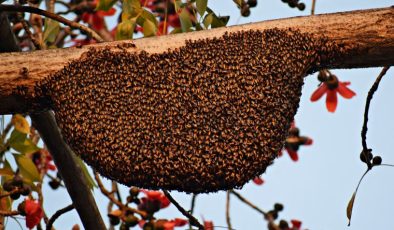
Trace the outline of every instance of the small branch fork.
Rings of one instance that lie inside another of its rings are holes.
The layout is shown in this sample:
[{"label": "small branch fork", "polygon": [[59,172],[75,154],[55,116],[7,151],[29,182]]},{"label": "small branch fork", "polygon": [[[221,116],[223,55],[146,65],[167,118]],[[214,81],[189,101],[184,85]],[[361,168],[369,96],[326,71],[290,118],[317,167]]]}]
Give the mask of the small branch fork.
[{"label": "small branch fork", "polygon": [[96,32],[89,28],[76,22],[72,21],[53,13],[34,7],[17,5],[6,5],[2,4],[1,6],[0,4],[0,12],[2,11],[23,12],[27,12],[41,15],[52,19],[62,23],[73,28],[76,28],[81,30],[85,32],[94,39],[99,42],[104,42],[104,41]]},{"label": "small branch fork", "polygon": [[204,230],[204,226],[200,223],[199,222],[195,217],[188,212],[173,198],[167,190],[163,190],[163,191],[166,196],[170,201],[170,202],[174,204],[179,211],[186,217],[189,219],[189,223],[194,226],[197,227],[198,227],[199,230]]},{"label": "small branch fork", "polygon": [[143,211],[129,207],[125,205],[117,199],[114,197],[113,193],[112,193],[105,188],[102,182],[98,173],[96,172],[94,172],[94,176],[100,190],[102,194],[106,196],[111,202],[118,206],[119,209],[123,211],[129,210],[130,211],[138,214],[142,217],[146,217],[147,215],[147,213]]}]

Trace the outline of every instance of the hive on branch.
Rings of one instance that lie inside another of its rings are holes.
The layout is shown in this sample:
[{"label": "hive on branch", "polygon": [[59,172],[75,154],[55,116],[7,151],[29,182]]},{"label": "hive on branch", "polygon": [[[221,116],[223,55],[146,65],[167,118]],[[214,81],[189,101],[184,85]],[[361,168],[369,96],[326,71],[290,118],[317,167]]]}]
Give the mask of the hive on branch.
[{"label": "hive on branch", "polygon": [[159,54],[149,54],[143,51],[138,53],[105,49],[92,49],[85,55],[47,78],[36,87],[37,97],[44,97],[55,112],[56,118],[65,140],[76,153],[102,175],[121,183],[151,189],[166,189],[197,193],[239,188],[251,179],[265,171],[282,147],[292,120],[298,107],[304,76],[319,64],[319,57],[334,54],[339,48],[323,39],[317,39],[310,35],[288,30],[271,29],[263,31],[248,31],[226,34],[218,38],[187,42],[182,48]]}]

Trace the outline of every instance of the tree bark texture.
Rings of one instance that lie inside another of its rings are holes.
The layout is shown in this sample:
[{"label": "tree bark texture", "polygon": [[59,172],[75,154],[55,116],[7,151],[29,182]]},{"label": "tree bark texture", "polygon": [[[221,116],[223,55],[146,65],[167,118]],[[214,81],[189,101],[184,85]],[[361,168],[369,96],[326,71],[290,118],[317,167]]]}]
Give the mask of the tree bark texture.
[{"label": "tree bark texture", "polygon": [[36,82],[61,69],[71,61],[79,58],[92,47],[106,47],[114,50],[125,49],[131,52],[145,51],[149,53],[161,53],[184,46],[186,41],[218,37],[222,36],[226,32],[234,32],[248,30],[262,30],[275,28],[284,29],[289,28],[312,34],[316,37],[325,37],[332,41],[350,48],[344,56],[338,61],[333,63],[329,60],[322,59],[322,67],[325,63],[330,63],[331,68],[353,68],[387,66],[394,65],[394,7],[387,8],[354,11],[339,13],[317,15],[304,17],[298,17],[260,22],[188,33],[156,37],[138,39],[130,41],[120,41],[96,44],[77,48],[68,48],[19,53],[10,53],[0,54],[0,114],[8,114],[22,111],[28,107],[21,98],[14,93],[17,86],[25,86],[30,93]]}]

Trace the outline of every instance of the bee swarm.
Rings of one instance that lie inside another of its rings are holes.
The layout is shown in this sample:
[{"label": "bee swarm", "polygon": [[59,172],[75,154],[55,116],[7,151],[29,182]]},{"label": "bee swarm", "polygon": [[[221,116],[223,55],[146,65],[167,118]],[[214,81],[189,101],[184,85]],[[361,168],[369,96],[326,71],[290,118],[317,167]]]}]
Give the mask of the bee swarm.
[{"label": "bee swarm", "polygon": [[41,97],[45,97],[53,110],[65,140],[76,153],[102,175],[121,183],[151,189],[164,189],[198,193],[239,188],[251,179],[264,172],[281,150],[292,120],[298,108],[304,76],[319,64],[319,56],[339,52],[340,48],[324,39],[316,39],[311,35],[289,30],[272,29],[263,31],[248,31],[226,34],[218,38],[186,42],[186,46],[160,54],[149,54],[143,51],[138,53],[105,49],[92,49],[85,55],[43,81],[36,88],[36,93]]}]

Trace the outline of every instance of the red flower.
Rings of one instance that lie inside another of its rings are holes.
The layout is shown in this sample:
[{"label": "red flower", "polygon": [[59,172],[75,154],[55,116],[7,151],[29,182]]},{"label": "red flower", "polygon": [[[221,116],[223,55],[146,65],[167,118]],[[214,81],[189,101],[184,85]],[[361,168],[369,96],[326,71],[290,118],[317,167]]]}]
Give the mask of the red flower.
[{"label": "red flower", "polygon": [[302,222],[298,220],[292,219],[294,220],[291,220],[292,225],[291,230],[300,230],[301,228]]},{"label": "red flower", "polygon": [[49,152],[45,149],[40,149],[40,150],[36,152],[31,155],[32,160],[36,166],[39,172],[44,174],[49,170],[53,171],[56,170],[56,166],[52,163],[52,158]]},{"label": "red flower", "polygon": [[189,222],[187,220],[179,218],[176,218],[173,220],[168,221],[163,224],[164,230],[172,230],[176,227],[180,227],[185,225]]},{"label": "red flower", "polygon": [[318,78],[321,82],[321,84],[317,90],[315,90],[310,99],[313,103],[318,100],[325,94],[327,94],[326,99],[326,106],[328,111],[333,113],[336,109],[338,103],[337,98],[337,92],[344,98],[349,99],[357,94],[346,86],[350,85],[350,82],[340,82],[336,76],[332,74],[327,70],[324,70],[319,72]]},{"label": "red flower", "polygon": [[204,229],[207,230],[214,230],[214,225],[212,221],[204,221]]},{"label": "red flower", "polygon": [[258,176],[254,178],[253,181],[254,183],[258,185],[262,185],[264,182],[264,180],[260,177]]},{"label": "red flower", "polygon": [[159,211],[159,210],[167,207],[170,205],[170,201],[168,199],[164,194],[164,193],[158,191],[154,191],[142,190],[143,193],[145,193],[146,197],[141,198],[138,207],[141,210],[148,211],[146,212],[153,213]]},{"label": "red flower", "polygon": [[[112,8],[107,11],[99,10],[92,13],[90,12],[86,12],[82,14],[82,20],[86,23],[90,24],[94,30],[99,30],[103,29],[105,24],[104,17],[106,16],[110,16],[114,15],[116,11],[115,8]],[[98,0],[95,0],[93,5],[96,6],[98,2]]]},{"label": "red flower", "polygon": [[25,206],[26,222],[26,226],[30,229],[34,228],[37,224],[38,225],[43,217],[44,214],[42,209],[39,203],[36,201],[28,199],[26,199],[25,202]]},{"label": "red flower", "polygon": [[[295,128],[295,123],[293,122],[289,131],[289,135],[286,139],[284,148],[288,153],[290,157],[293,161],[298,161],[299,157],[298,156],[298,152],[297,152],[300,146],[305,145],[310,145],[314,142],[311,138],[304,136],[300,136],[299,134],[299,130],[296,126]],[[281,151],[278,155],[278,156],[282,156],[283,154]]]}]

